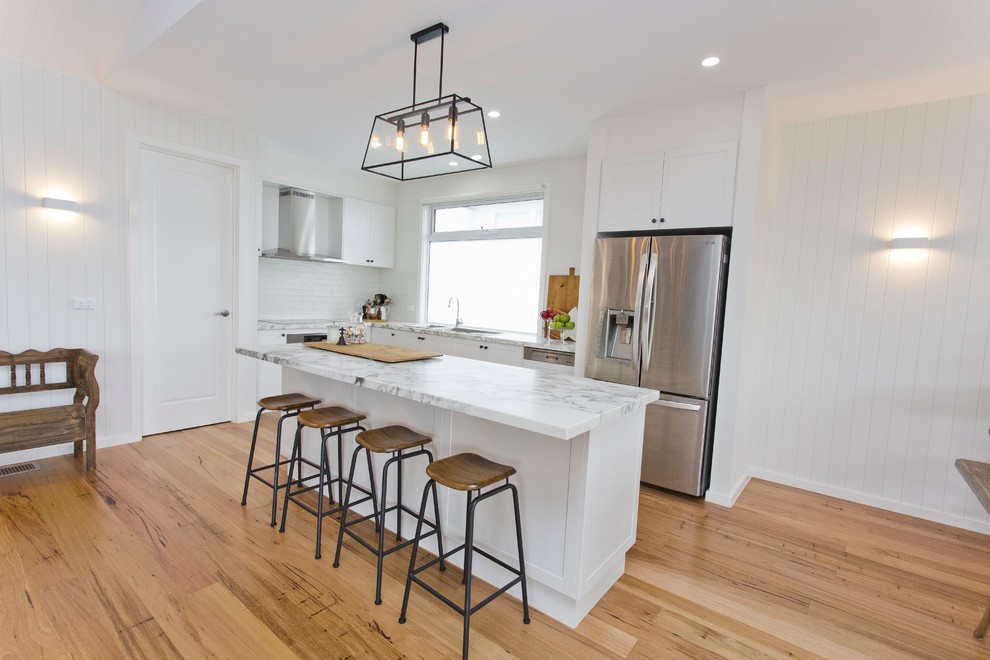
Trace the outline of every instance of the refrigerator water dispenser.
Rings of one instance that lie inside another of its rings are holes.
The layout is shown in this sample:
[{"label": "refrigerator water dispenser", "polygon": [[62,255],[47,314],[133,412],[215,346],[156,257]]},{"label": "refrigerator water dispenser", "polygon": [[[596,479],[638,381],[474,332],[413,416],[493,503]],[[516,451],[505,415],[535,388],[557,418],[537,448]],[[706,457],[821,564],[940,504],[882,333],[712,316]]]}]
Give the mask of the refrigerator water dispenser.
[{"label": "refrigerator water dispenser", "polygon": [[605,317],[606,326],[604,335],[606,339],[604,357],[618,359],[631,360],[633,356],[633,333],[635,313],[629,310],[609,309]]}]

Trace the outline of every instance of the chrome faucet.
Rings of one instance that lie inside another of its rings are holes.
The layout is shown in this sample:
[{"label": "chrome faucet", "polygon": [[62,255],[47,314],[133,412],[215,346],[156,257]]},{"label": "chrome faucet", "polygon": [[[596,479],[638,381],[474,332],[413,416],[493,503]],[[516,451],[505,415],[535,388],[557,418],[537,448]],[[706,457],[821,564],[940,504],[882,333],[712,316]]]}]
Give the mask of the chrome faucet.
[{"label": "chrome faucet", "polygon": [[463,322],[460,316],[460,301],[456,296],[452,296],[448,301],[448,310],[450,307],[452,302],[456,301],[456,314],[454,328],[460,327],[463,323]]}]

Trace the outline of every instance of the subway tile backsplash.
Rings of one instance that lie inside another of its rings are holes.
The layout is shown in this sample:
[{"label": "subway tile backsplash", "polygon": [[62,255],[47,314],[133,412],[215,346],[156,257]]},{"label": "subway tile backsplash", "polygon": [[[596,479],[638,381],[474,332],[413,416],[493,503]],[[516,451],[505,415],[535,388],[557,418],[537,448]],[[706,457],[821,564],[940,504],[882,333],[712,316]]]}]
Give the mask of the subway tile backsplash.
[{"label": "subway tile backsplash", "polygon": [[258,318],[263,320],[315,318],[328,319],[345,319],[348,313],[359,310],[363,302],[381,289],[381,273],[380,269],[342,264],[296,261],[267,258],[259,258],[258,277]]}]

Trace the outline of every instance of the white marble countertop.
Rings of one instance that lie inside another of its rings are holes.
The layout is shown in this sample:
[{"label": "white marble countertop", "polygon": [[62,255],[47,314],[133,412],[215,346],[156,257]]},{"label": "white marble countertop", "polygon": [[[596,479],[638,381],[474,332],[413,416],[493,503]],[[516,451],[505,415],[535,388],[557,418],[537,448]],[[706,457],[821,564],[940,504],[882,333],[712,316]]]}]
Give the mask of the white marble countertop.
[{"label": "white marble countertop", "polygon": [[324,351],[300,345],[269,345],[237,348],[237,353],[346,383],[447,409],[561,439],[569,439],[619,418],[658,399],[657,391],[560,374],[449,356],[413,362],[390,364]]},{"label": "white marble countertop", "polygon": [[[426,324],[405,322],[368,322],[369,327],[390,329],[462,339],[481,339],[485,342],[534,347],[574,354],[576,342],[554,340],[546,341],[532,333],[496,332],[470,333],[456,332],[447,327],[430,327]],[[316,319],[288,319],[284,320],[258,320],[258,331],[279,330],[291,330],[324,328],[332,323],[343,323],[347,321],[340,321]]]}]

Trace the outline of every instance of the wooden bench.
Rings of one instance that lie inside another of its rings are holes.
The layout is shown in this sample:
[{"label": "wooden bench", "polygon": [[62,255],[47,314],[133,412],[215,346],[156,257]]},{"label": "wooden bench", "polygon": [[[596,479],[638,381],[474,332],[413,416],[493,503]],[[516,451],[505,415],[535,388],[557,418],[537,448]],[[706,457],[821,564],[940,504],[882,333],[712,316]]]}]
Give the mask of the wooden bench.
[{"label": "wooden bench", "polygon": [[[95,470],[95,413],[99,403],[99,387],[94,373],[98,356],[83,349],[56,348],[48,351],[29,350],[16,354],[0,351],[0,396],[68,389],[75,389],[72,404],[0,413],[0,453],[74,442],[74,456],[81,456],[85,444],[87,470]],[[51,368],[56,363],[64,363],[64,380],[50,381],[60,376],[61,368]]]}]

